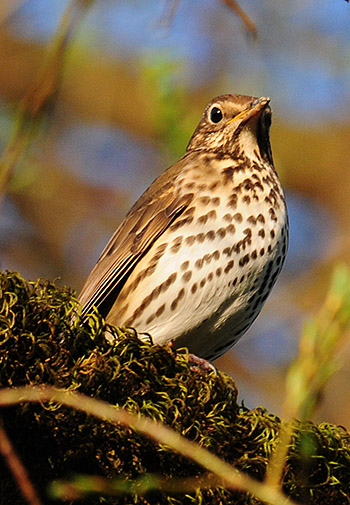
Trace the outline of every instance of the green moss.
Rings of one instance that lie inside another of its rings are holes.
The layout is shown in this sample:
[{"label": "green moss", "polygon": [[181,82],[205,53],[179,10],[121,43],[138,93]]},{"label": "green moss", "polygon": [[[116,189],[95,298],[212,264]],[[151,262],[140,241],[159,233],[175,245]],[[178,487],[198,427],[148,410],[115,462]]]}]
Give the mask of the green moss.
[{"label": "green moss", "polygon": [[[186,352],[176,352],[170,347],[163,347],[139,340],[134,332],[110,328],[119,337],[113,346],[104,339],[105,325],[99,314],[94,314],[83,324],[72,317],[77,304],[71,291],[46,281],[27,283],[16,273],[0,274],[0,387],[46,384],[77,391],[162,421],[189,438],[196,441],[229,462],[260,480],[264,477],[269,456],[275,445],[280,420],[262,409],[248,410],[237,405],[237,390],[233,380],[222,373],[190,371]],[[16,407],[2,408],[1,413],[7,431],[28,471],[33,482],[44,498],[45,503],[49,503],[44,491],[50,481],[77,473],[93,474],[108,477],[121,477],[131,480],[148,473],[171,477],[196,476],[204,473],[202,469],[183,457],[124,426],[114,426],[79,411],[55,404],[26,403]],[[343,505],[349,503],[350,487],[350,436],[344,429],[327,424],[299,423],[285,469],[284,486],[286,492],[296,499],[309,504]],[[151,492],[141,497],[132,494],[115,497],[91,497],[88,503],[129,504],[254,504],[261,503],[246,494],[217,488],[190,494]],[[21,503],[6,468],[2,462],[0,485],[0,504]]]}]

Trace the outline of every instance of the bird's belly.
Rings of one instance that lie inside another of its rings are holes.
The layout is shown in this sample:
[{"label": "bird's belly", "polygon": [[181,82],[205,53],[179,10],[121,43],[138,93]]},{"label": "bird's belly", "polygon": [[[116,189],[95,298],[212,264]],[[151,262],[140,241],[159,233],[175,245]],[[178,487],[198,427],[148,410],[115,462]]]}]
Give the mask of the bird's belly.
[{"label": "bird's belly", "polygon": [[[185,346],[202,357],[213,359],[224,352],[229,347],[245,332],[258,314],[281,268],[286,247],[284,236],[285,220],[271,221],[267,215],[253,225],[249,214],[244,218],[241,213],[228,219],[225,213],[218,210],[216,214],[220,218],[210,225],[210,221],[185,224],[177,230],[171,227],[159,238],[134,271],[123,288],[115,303],[111,323],[134,327],[140,332],[148,332],[156,343],[163,344],[174,340],[176,347]],[[257,206],[254,214],[262,216],[263,206]]]}]

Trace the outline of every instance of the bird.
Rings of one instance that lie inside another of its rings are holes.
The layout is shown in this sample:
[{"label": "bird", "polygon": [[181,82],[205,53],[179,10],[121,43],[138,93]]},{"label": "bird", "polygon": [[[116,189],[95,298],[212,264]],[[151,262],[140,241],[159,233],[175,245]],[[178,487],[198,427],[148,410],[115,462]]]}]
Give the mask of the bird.
[{"label": "bird", "polygon": [[163,345],[171,343],[176,348],[185,347],[199,358],[212,362],[232,347],[249,328],[260,312],[282,268],[288,247],[288,217],[284,193],[274,166],[269,136],[271,121],[270,98],[230,94],[215,97],[208,105],[189,142],[185,154],[157,178],[134,204],[111,238],[89,276],[78,298],[82,307],[81,312],[83,318],[96,307],[109,324],[136,329],[141,338],[151,335],[153,343]]}]

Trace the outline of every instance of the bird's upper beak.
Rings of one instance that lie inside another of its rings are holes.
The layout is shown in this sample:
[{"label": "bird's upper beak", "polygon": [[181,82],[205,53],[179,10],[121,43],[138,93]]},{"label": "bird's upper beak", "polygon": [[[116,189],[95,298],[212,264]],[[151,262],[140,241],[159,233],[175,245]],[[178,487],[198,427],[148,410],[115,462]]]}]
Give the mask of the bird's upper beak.
[{"label": "bird's upper beak", "polygon": [[270,97],[261,97],[253,102],[250,107],[249,107],[238,114],[226,122],[226,125],[230,123],[238,120],[241,122],[245,122],[251,118],[257,115],[268,105],[270,101]]}]

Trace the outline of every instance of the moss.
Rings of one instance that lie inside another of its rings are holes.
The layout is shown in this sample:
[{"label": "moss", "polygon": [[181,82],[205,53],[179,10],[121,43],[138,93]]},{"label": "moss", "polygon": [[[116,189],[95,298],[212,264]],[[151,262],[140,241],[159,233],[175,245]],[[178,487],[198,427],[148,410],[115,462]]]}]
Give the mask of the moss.
[{"label": "moss", "polygon": [[[0,387],[46,384],[77,391],[162,421],[184,435],[206,447],[227,461],[260,480],[264,478],[269,455],[275,446],[280,420],[263,409],[248,410],[237,405],[237,391],[234,381],[221,372],[191,372],[186,352],[176,352],[170,347],[163,347],[139,340],[135,332],[109,328],[118,338],[113,346],[104,339],[106,324],[96,312],[83,324],[72,317],[77,303],[71,290],[58,287],[48,281],[26,282],[16,273],[0,274]],[[202,469],[190,461],[124,426],[115,426],[64,406],[53,404],[42,405],[33,403],[0,410],[7,431],[26,467],[34,484],[48,503],[45,491],[48,483],[58,477],[65,477],[77,472],[112,477],[121,476],[130,480],[149,473],[170,477],[197,476],[203,473]],[[335,505],[349,504],[350,490],[350,436],[344,429],[327,424],[299,423],[285,469],[284,488],[288,494],[303,503]],[[255,504],[260,503],[249,495],[217,488],[189,494],[154,492],[142,496],[92,497],[88,503],[129,504]],[[2,462],[0,485],[0,504],[22,503]]]}]

